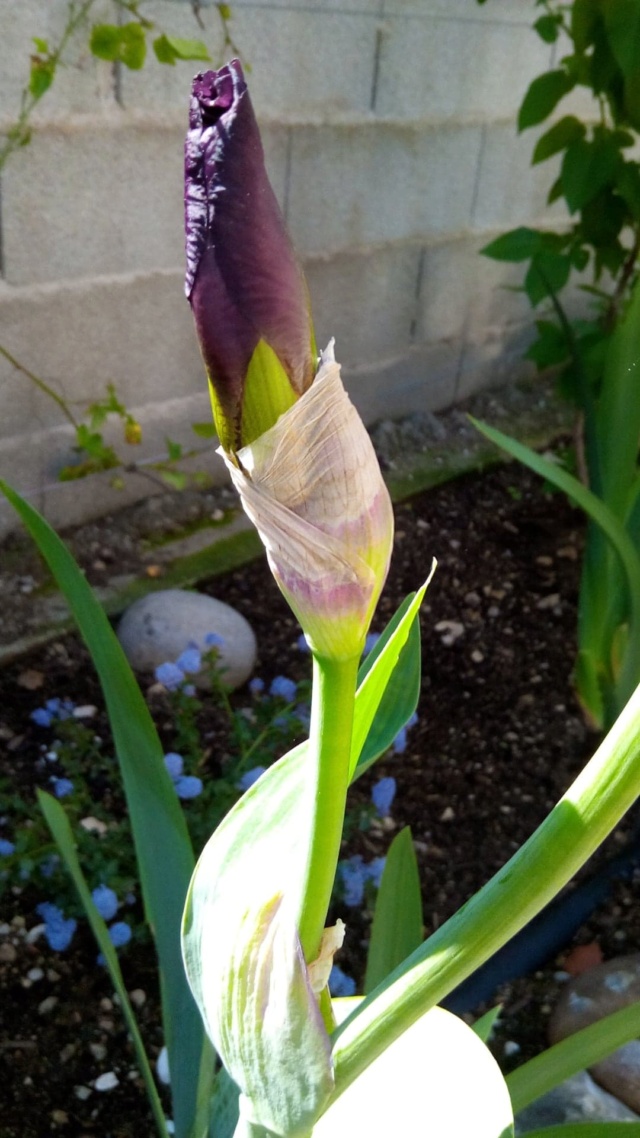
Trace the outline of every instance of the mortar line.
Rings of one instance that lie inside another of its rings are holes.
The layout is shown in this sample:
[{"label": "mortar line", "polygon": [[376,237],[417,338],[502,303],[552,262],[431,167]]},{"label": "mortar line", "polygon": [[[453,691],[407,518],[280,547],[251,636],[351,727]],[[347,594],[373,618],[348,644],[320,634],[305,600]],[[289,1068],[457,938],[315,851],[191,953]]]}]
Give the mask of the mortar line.
[{"label": "mortar line", "polygon": [[377,99],[380,66],[380,60],[382,47],[383,29],[379,25],[376,29],[373,63],[372,82],[370,101],[370,110],[374,113]]},{"label": "mortar line", "polygon": [[414,309],[409,331],[409,341],[411,344],[415,343],[419,314],[419,303],[421,295],[426,259],[426,249],[424,245],[420,248],[414,291]]}]

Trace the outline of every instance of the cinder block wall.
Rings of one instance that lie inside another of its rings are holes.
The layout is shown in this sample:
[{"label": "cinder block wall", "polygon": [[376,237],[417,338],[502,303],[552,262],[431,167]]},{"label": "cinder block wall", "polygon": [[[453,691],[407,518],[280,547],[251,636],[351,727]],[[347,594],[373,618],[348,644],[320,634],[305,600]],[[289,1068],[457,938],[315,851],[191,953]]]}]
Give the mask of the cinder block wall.
[{"label": "cinder block wall", "polygon": [[[232,36],[251,68],[249,80],[274,185],[308,275],[319,342],[334,334],[348,387],[366,420],[445,406],[514,373],[531,316],[523,297],[500,286],[519,281],[520,271],[479,258],[477,249],[505,227],[543,219],[549,167],[528,168],[533,134],[516,138],[516,110],[530,79],[550,65],[551,52],[530,29],[535,7],[527,0],[397,0],[232,0]],[[98,62],[88,53],[84,34],[68,47],[68,64],[42,103],[30,144],[9,160],[1,177],[0,345],[61,393],[78,414],[111,383],[143,423],[144,445],[133,457],[162,455],[165,436],[192,446],[191,422],[209,418],[203,371],[183,290],[182,151],[190,78],[198,65],[159,66],[152,58],[140,73]],[[71,458],[72,433],[61,411],[21,373],[0,358],[0,474],[29,496],[58,527],[106,511],[149,490],[143,478],[129,478],[126,491],[114,491],[105,476],[61,486],[56,471]],[[32,35],[54,38],[64,21],[67,0],[0,0],[0,127],[12,122],[25,80]],[[141,10],[165,32],[205,38],[216,61],[223,50],[221,26],[214,7],[201,6],[201,31],[186,0],[150,0]],[[117,19],[111,0],[97,0],[92,21]],[[198,463],[222,478],[222,466],[211,450]],[[1,505],[0,534],[15,523],[10,511]]]}]

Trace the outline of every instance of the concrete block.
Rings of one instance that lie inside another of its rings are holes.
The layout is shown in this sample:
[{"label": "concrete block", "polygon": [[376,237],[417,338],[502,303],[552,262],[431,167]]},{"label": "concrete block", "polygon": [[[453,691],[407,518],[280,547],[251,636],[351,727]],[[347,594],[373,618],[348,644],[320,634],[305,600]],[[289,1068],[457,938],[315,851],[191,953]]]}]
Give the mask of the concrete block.
[{"label": "concrete block", "polygon": [[[182,290],[182,271],[172,271],[26,289],[4,290],[0,298],[0,341],[26,367],[44,379],[66,399],[79,418],[88,404],[104,395],[108,382],[115,384],[119,397],[128,407],[159,403],[205,392],[202,364],[189,308]],[[3,412],[0,429],[3,437],[62,425],[66,421],[50,398],[33,388],[21,375],[17,378],[9,364],[1,360],[3,393],[7,382],[24,397],[6,405],[11,417]]]},{"label": "concrete block", "polygon": [[319,344],[324,346],[330,337],[335,336],[337,357],[345,368],[357,367],[399,354],[409,349],[416,315],[416,296],[421,251],[419,246],[404,244],[399,246],[380,247],[368,252],[347,252],[328,259],[320,258],[310,260],[304,266],[311,294],[316,334]]},{"label": "concrete block", "polygon": [[[232,22],[236,17],[237,13],[245,9],[264,8],[276,10],[290,10],[301,11],[319,8],[318,0],[237,0],[232,6]],[[350,14],[366,14],[381,15],[385,0],[350,0],[346,6],[344,0],[322,0],[322,9],[328,11],[347,9]],[[230,26],[234,40],[236,39],[233,21]]]},{"label": "concrete block", "polygon": [[345,386],[366,424],[370,424],[382,418],[398,418],[417,410],[437,410],[452,404],[461,355],[460,344],[443,342],[438,344],[418,345],[394,359],[384,360],[363,369],[344,369]]},{"label": "concrete block", "polygon": [[485,388],[511,382],[534,373],[533,365],[524,359],[524,353],[534,334],[532,322],[528,321],[524,324],[515,324],[505,328],[488,330],[484,337],[473,342],[468,339],[461,357],[459,372],[453,402],[463,401]]},{"label": "concrete block", "polygon": [[174,267],[183,262],[183,132],[173,126],[164,129],[127,122],[93,122],[37,133],[28,147],[14,156],[3,173],[3,199],[5,277],[10,284],[38,283],[63,278]]},{"label": "concrete block", "polygon": [[514,117],[531,80],[550,66],[551,50],[523,23],[478,21],[472,25],[462,19],[443,18],[425,11],[420,19],[387,15],[382,26],[378,78],[374,108],[377,114],[404,118],[449,116],[456,115],[497,118]]},{"label": "concrete block", "polygon": [[[249,80],[252,100],[258,116],[268,121],[369,111],[371,98],[377,21],[373,14],[322,8],[278,9],[232,5],[231,32],[242,59],[251,65]],[[122,72],[122,96],[126,106],[153,110],[168,106],[183,112],[186,118],[191,75],[206,64],[185,63],[170,67],[157,67],[155,63],[138,72]],[[205,32],[198,30],[186,4],[177,4],[168,0],[155,0],[144,9],[162,30],[204,39],[216,64],[235,53],[228,47],[224,48],[221,25],[215,11],[203,12]]]},{"label": "concrete block", "polygon": [[539,165],[531,166],[531,158],[537,138],[543,131],[539,128],[529,130],[517,136],[514,124],[493,123],[485,125],[479,164],[477,188],[472,216],[472,226],[479,230],[495,230],[501,232],[519,225],[544,223],[554,227],[567,221],[567,213],[561,202],[548,206],[545,199],[559,171],[559,160],[555,157]]},{"label": "concrete block", "polygon": [[[482,9],[475,3],[469,5],[468,0],[384,0],[384,15],[401,14],[410,17],[430,17],[434,16],[471,25],[481,25],[507,22],[532,25],[536,14],[521,0],[496,0]],[[473,28],[469,27],[469,34],[474,35]]]},{"label": "concrete block", "polygon": [[486,241],[468,237],[425,248],[419,303],[419,315],[415,339],[430,342],[442,339],[464,338],[486,328],[501,328],[510,323],[532,320],[531,311],[527,298],[519,290],[524,274],[522,265],[497,262],[481,256],[480,250]]},{"label": "concrete block", "polygon": [[[96,0],[91,10],[91,18],[84,23],[71,38],[63,55],[64,66],[59,67],[52,85],[38,105],[34,120],[42,122],[71,113],[95,113],[114,102],[113,65],[94,59],[88,47],[91,24],[117,21],[116,5],[110,0]],[[66,0],[21,0],[18,4],[5,0],[0,41],[0,118],[8,123],[15,120],[19,111],[22,91],[29,81],[30,58],[34,51],[33,36],[47,40],[51,49],[57,47],[66,25],[69,5]]]},{"label": "concrete block", "polygon": [[368,122],[300,128],[293,133],[288,222],[294,241],[302,254],[329,253],[356,246],[436,236],[466,228],[469,224],[480,141],[480,127],[455,124],[438,129],[420,124]]}]

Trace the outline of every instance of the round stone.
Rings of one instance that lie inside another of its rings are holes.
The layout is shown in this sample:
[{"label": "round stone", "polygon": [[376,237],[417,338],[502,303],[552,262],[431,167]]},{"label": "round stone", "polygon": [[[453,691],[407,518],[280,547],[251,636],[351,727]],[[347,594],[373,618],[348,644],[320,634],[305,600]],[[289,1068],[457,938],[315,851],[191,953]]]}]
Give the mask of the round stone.
[{"label": "round stone", "polygon": [[[218,658],[222,679],[231,690],[239,687],[248,679],[255,665],[257,649],[255,635],[247,620],[229,605],[203,594],[179,589],[169,589],[152,593],[132,604],[122,617],[118,629],[118,637],[131,666],[139,673],[153,673],[161,664],[174,663],[187,648],[195,646],[203,653],[209,650],[208,637],[220,638],[217,646]],[[202,671],[196,675],[187,674],[187,681],[202,687],[208,686],[206,672]]]}]

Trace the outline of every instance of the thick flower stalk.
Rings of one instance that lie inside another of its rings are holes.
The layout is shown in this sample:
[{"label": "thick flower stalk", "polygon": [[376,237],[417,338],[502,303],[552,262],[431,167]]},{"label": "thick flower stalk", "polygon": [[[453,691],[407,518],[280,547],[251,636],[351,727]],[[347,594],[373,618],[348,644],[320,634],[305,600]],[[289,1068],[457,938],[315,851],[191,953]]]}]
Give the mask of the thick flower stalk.
[{"label": "thick flower stalk", "polygon": [[259,131],[239,60],[234,60],[221,69],[197,75],[193,83],[185,155],[186,293],[192,308],[210,384],[215,424],[223,447],[230,452],[257,437],[311,385],[316,367],[316,354],[307,289],[267,174]]}]

